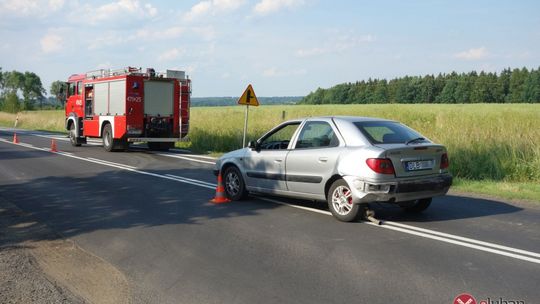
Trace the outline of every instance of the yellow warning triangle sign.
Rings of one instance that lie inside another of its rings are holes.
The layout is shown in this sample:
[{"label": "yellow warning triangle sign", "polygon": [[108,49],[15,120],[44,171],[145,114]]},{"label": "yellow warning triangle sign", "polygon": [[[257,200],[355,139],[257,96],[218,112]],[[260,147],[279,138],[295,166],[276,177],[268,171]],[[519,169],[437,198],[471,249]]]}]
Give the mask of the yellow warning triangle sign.
[{"label": "yellow warning triangle sign", "polygon": [[242,105],[259,106],[259,103],[252,86],[250,83],[238,101],[238,104]]}]

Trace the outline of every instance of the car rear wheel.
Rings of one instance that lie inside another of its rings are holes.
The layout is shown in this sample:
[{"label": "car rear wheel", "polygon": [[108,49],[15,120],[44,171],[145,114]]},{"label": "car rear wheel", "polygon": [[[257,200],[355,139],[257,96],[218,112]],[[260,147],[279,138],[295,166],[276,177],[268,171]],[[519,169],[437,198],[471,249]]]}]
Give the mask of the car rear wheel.
[{"label": "car rear wheel", "polygon": [[335,218],[341,221],[348,222],[355,220],[358,216],[360,205],[353,202],[352,196],[352,192],[347,183],[343,179],[339,179],[334,182],[331,186],[327,195],[327,199],[329,208],[331,212]]},{"label": "car rear wheel", "polygon": [[227,197],[232,200],[241,200],[247,196],[247,192],[245,189],[245,184],[242,176],[238,168],[232,166],[225,169],[223,177],[224,179],[225,192]]},{"label": "car rear wheel", "polygon": [[417,213],[421,212],[427,209],[430,205],[432,201],[432,198],[426,198],[424,199],[419,199],[415,201],[411,202],[411,204],[402,207],[405,211]]}]

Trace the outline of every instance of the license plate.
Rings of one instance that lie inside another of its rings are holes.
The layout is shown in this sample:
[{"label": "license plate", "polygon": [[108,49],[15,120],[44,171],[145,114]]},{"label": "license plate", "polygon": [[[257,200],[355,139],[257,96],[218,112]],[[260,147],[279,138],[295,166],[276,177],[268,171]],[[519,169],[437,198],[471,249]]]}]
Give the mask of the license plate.
[{"label": "license plate", "polygon": [[425,170],[429,170],[433,168],[433,161],[431,160],[425,160],[423,161],[409,161],[405,163],[405,167],[406,171],[412,171]]}]

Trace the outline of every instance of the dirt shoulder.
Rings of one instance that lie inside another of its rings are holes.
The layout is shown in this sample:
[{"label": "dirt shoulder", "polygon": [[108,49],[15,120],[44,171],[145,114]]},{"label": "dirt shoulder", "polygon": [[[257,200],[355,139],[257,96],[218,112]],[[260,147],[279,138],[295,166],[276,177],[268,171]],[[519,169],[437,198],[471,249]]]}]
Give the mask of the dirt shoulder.
[{"label": "dirt shoulder", "polygon": [[0,303],[130,303],[129,285],[124,275],[110,264],[76,245],[73,241],[67,240],[56,234],[44,224],[36,222],[31,216],[23,212],[13,204],[0,197]]}]

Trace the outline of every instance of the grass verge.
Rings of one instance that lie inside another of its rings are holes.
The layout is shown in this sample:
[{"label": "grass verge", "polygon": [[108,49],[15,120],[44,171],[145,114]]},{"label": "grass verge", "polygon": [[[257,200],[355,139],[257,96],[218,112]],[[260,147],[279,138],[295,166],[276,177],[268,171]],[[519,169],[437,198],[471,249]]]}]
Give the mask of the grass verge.
[{"label": "grass verge", "polygon": [[451,191],[477,194],[481,196],[503,199],[514,201],[524,201],[540,205],[540,184],[532,182],[511,182],[487,180],[478,181],[476,180],[471,180],[460,178],[455,178]]}]

